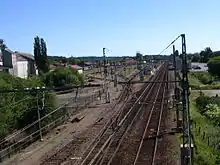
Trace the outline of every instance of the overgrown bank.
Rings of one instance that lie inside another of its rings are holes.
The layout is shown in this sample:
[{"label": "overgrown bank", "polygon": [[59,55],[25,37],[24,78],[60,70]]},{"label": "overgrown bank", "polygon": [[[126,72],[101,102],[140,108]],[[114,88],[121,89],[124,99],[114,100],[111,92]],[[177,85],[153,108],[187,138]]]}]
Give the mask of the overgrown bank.
[{"label": "overgrown bank", "polygon": [[203,95],[198,92],[192,92],[190,97],[191,111],[191,117],[193,121],[193,133],[195,141],[196,148],[195,152],[194,161],[196,165],[216,165],[220,164],[220,145],[219,147],[220,141],[220,132],[219,121],[220,117],[219,106],[220,104],[218,103],[220,99],[219,97],[208,97]]},{"label": "overgrown bank", "polygon": [[[4,93],[0,92],[0,100],[1,98],[0,107],[0,142],[8,135],[38,120],[38,109],[42,107],[42,93],[37,92],[33,91],[31,92],[16,92]],[[18,78],[2,72],[0,74],[0,89],[17,89],[32,88],[46,86],[58,87],[76,84],[84,84],[84,79],[83,75],[80,75],[76,70],[69,68],[59,68],[52,72],[47,73],[42,77],[34,77],[27,79]],[[55,96],[54,92],[48,91],[44,91],[45,97],[44,102],[45,104],[43,110],[40,110],[40,116],[42,117],[51,112],[55,110]],[[42,127],[47,124],[64,115],[65,115],[65,109],[61,111],[54,113],[41,122]],[[36,126],[32,127],[31,130],[27,130],[28,132],[38,130],[37,123]]]},{"label": "overgrown bank", "polygon": [[206,72],[190,72],[189,77],[190,87],[193,89],[201,90],[212,89],[220,89],[220,83],[218,82],[218,78],[214,76],[213,77],[210,73]]},{"label": "overgrown bank", "polygon": [[46,86],[59,87],[71,85],[76,84],[76,85],[83,84],[84,84],[85,80],[85,76],[83,74],[79,74],[77,70],[70,68],[58,68],[54,70],[54,71],[46,73],[42,78]]},{"label": "overgrown bank", "polygon": [[[0,106],[0,139],[2,140],[7,135],[11,133],[15,130],[16,130],[20,129],[36,120],[37,120],[37,106],[38,100],[37,93],[35,92],[12,92],[8,93],[0,93],[0,101],[1,99]],[[23,89],[28,87],[28,88],[40,86],[44,86],[43,82],[38,78],[20,79],[22,78],[14,77],[5,73],[0,73],[0,89]],[[51,92],[45,92],[45,106],[44,111],[41,112],[41,116],[50,112],[54,109],[54,94]]]}]

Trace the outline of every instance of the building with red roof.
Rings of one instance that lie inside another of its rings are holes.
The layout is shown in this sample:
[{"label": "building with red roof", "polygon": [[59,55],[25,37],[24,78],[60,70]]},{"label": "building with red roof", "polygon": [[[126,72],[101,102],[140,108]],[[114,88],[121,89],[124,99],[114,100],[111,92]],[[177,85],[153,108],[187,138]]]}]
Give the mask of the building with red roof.
[{"label": "building with red roof", "polygon": [[77,70],[79,74],[80,72],[80,74],[83,73],[83,68],[77,65],[71,65],[70,67]]}]

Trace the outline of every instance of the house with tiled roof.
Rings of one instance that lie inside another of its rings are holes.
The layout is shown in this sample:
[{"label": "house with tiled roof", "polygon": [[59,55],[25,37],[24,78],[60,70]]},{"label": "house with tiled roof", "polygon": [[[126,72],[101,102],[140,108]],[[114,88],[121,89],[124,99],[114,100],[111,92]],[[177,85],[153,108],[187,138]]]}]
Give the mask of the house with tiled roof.
[{"label": "house with tiled roof", "polygon": [[29,53],[25,53],[16,51],[14,52],[7,48],[2,48],[0,52],[0,69],[3,71],[5,71],[14,76],[25,78],[32,76],[37,75],[37,71],[36,69],[34,57],[33,55]]},{"label": "house with tiled roof", "polygon": [[83,68],[77,65],[72,65],[70,66],[73,70],[74,69],[78,71],[78,73],[81,73],[79,74],[83,73]]}]

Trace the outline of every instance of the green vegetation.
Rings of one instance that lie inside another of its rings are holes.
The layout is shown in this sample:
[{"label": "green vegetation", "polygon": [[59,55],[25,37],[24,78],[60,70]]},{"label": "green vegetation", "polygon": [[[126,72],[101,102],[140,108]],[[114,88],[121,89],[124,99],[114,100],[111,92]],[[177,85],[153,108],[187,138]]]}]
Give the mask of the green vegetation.
[{"label": "green vegetation", "polygon": [[215,54],[217,53],[213,53],[211,49],[208,47],[206,48],[199,53],[189,54],[188,54],[190,57],[192,62],[198,62],[207,63],[209,60],[211,58],[217,55]]},{"label": "green vegetation", "polygon": [[217,77],[212,76],[210,73],[206,72],[190,72],[189,77],[190,87],[193,89],[205,90],[206,89],[220,89],[220,83],[214,81],[217,80]]},{"label": "green vegetation", "polygon": [[220,77],[220,52],[212,52],[212,51],[208,46],[207,48],[199,53],[189,54],[189,58],[190,57],[192,62],[200,62],[207,63],[209,73],[214,76],[216,76]]},{"label": "green vegetation", "polygon": [[[20,129],[36,120],[37,120],[37,97],[35,92],[30,93],[26,92],[18,92],[14,93],[0,93],[0,100],[1,98],[0,107],[0,139],[2,139],[7,135],[17,129]],[[40,80],[39,78],[31,78],[26,80],[20,78],[14,77],[5,73],[0,73],[0,89],[23,89],[27,87],[29,88],[31,87],[42,86],[44,85]],[[41,116],[43,116],[48,113],[54,109],[54,97],[53,93],[49,92],[45,92],[45,108],[43,112],[41,112]],[[53,118],[52,116],[51,121]]]},{"label": "green vegetation", "polygon": [[[193,121],[194,125],[193,129],[193,133],[198,154],[195,154],[194,161],[195,165],[218,165],[220,162],[219,146],[218,145],[220,141],[220,127],[215,124],[216,122],[215,117],[207,113],[212,111],[212,107],[215,109],[213,109],[216,113],[216,106],[215,102],[220,99],[219,97],[215,98],[214,96],[210,98],[203,95],[200,96],[199,92],[192,92],[190,100],[191,100],[190,105],[191,103],[191,117]],[[218,110],[219,108],[219,102],[218,104]]]},{"label": "green vegetation", "polygon": [[196,104],[198,108],[200,113],[205,116],[209,119],[216,125],[220,126],[220,97],[216,96],[218,97],[211,97],[205,96],[205,95],[201,93],[201,94],[196,100]]},{"label": "green vegetation", "polygon": [[57,68],[55,70],[44,75],[43,80],[46,85],[46,86],[50,86],[57,87],[66,86],[75,84],[80,85],[78,84],[83,84],[85,80],[85,78],[83,74],[79,74],[77,70],[70,68]]},{"label": "green vegetation", "polygon": [[38,70],[40,75],[43,73],[47,73],[50,70],[49,65],[50,67],[49,62],[47,58],[47,52],[46,43],[41,37],[41,40],[38,36],[34,38],[34,56],[36,64]]},{"label": "green vegetation", "polygon": [[[103,61],[103,57],[91,57],[93,56],[89,57],[72,57],[74,56],[67,58],[68,57],[56,56],[48,56],[48,58],[51,64],[55,64],[55,65],[59,63],[68,64],[77,65],[75,64],[82,66],[85,64],[83,63],[90,61],[88,62],[100,63],[98,62]],[[107,61],[112,62],[118,62],[122,61],[127,57],[106,57]]]},{"label": "green vegetation", "polygon": [[212,58],[208,61],[207,67],[208,65],[209,70],[209,74],[210,73],[213,75],[220,77],[220,56]]}]

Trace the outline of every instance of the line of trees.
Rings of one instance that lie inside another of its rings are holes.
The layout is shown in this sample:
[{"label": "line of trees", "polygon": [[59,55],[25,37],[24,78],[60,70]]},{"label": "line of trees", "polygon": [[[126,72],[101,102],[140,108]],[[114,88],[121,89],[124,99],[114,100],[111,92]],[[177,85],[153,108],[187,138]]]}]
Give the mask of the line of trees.
[{"label": "line of trees", "polygon": [[199,53],[189,54],[188,54],[190,57],[192,62],[199,62],[206,63],[210,60],[209,59],[214,57],[218,55],[218,54],[212,51],[210,47],[208,47],[206,48]]},{"label": "line of trees", "polygon": [[192,62],[198,62],[207,63],[209,73],[210,73],[214,76],[220,77],[220,51],[214,52],[212,51],[210,47],[208,47],[206,48],[199,53],[189,54],[188,54]]},{"label": "line of trees", "polygon": [[49,72],[50,68],[50,64],[49,61],[47,57],[47,50],[46,43],[43,38],[39,38],[38,36],[34,38],[34,56],[36,64],[38,70],[40,75],[43,75],[41,74]]}]

